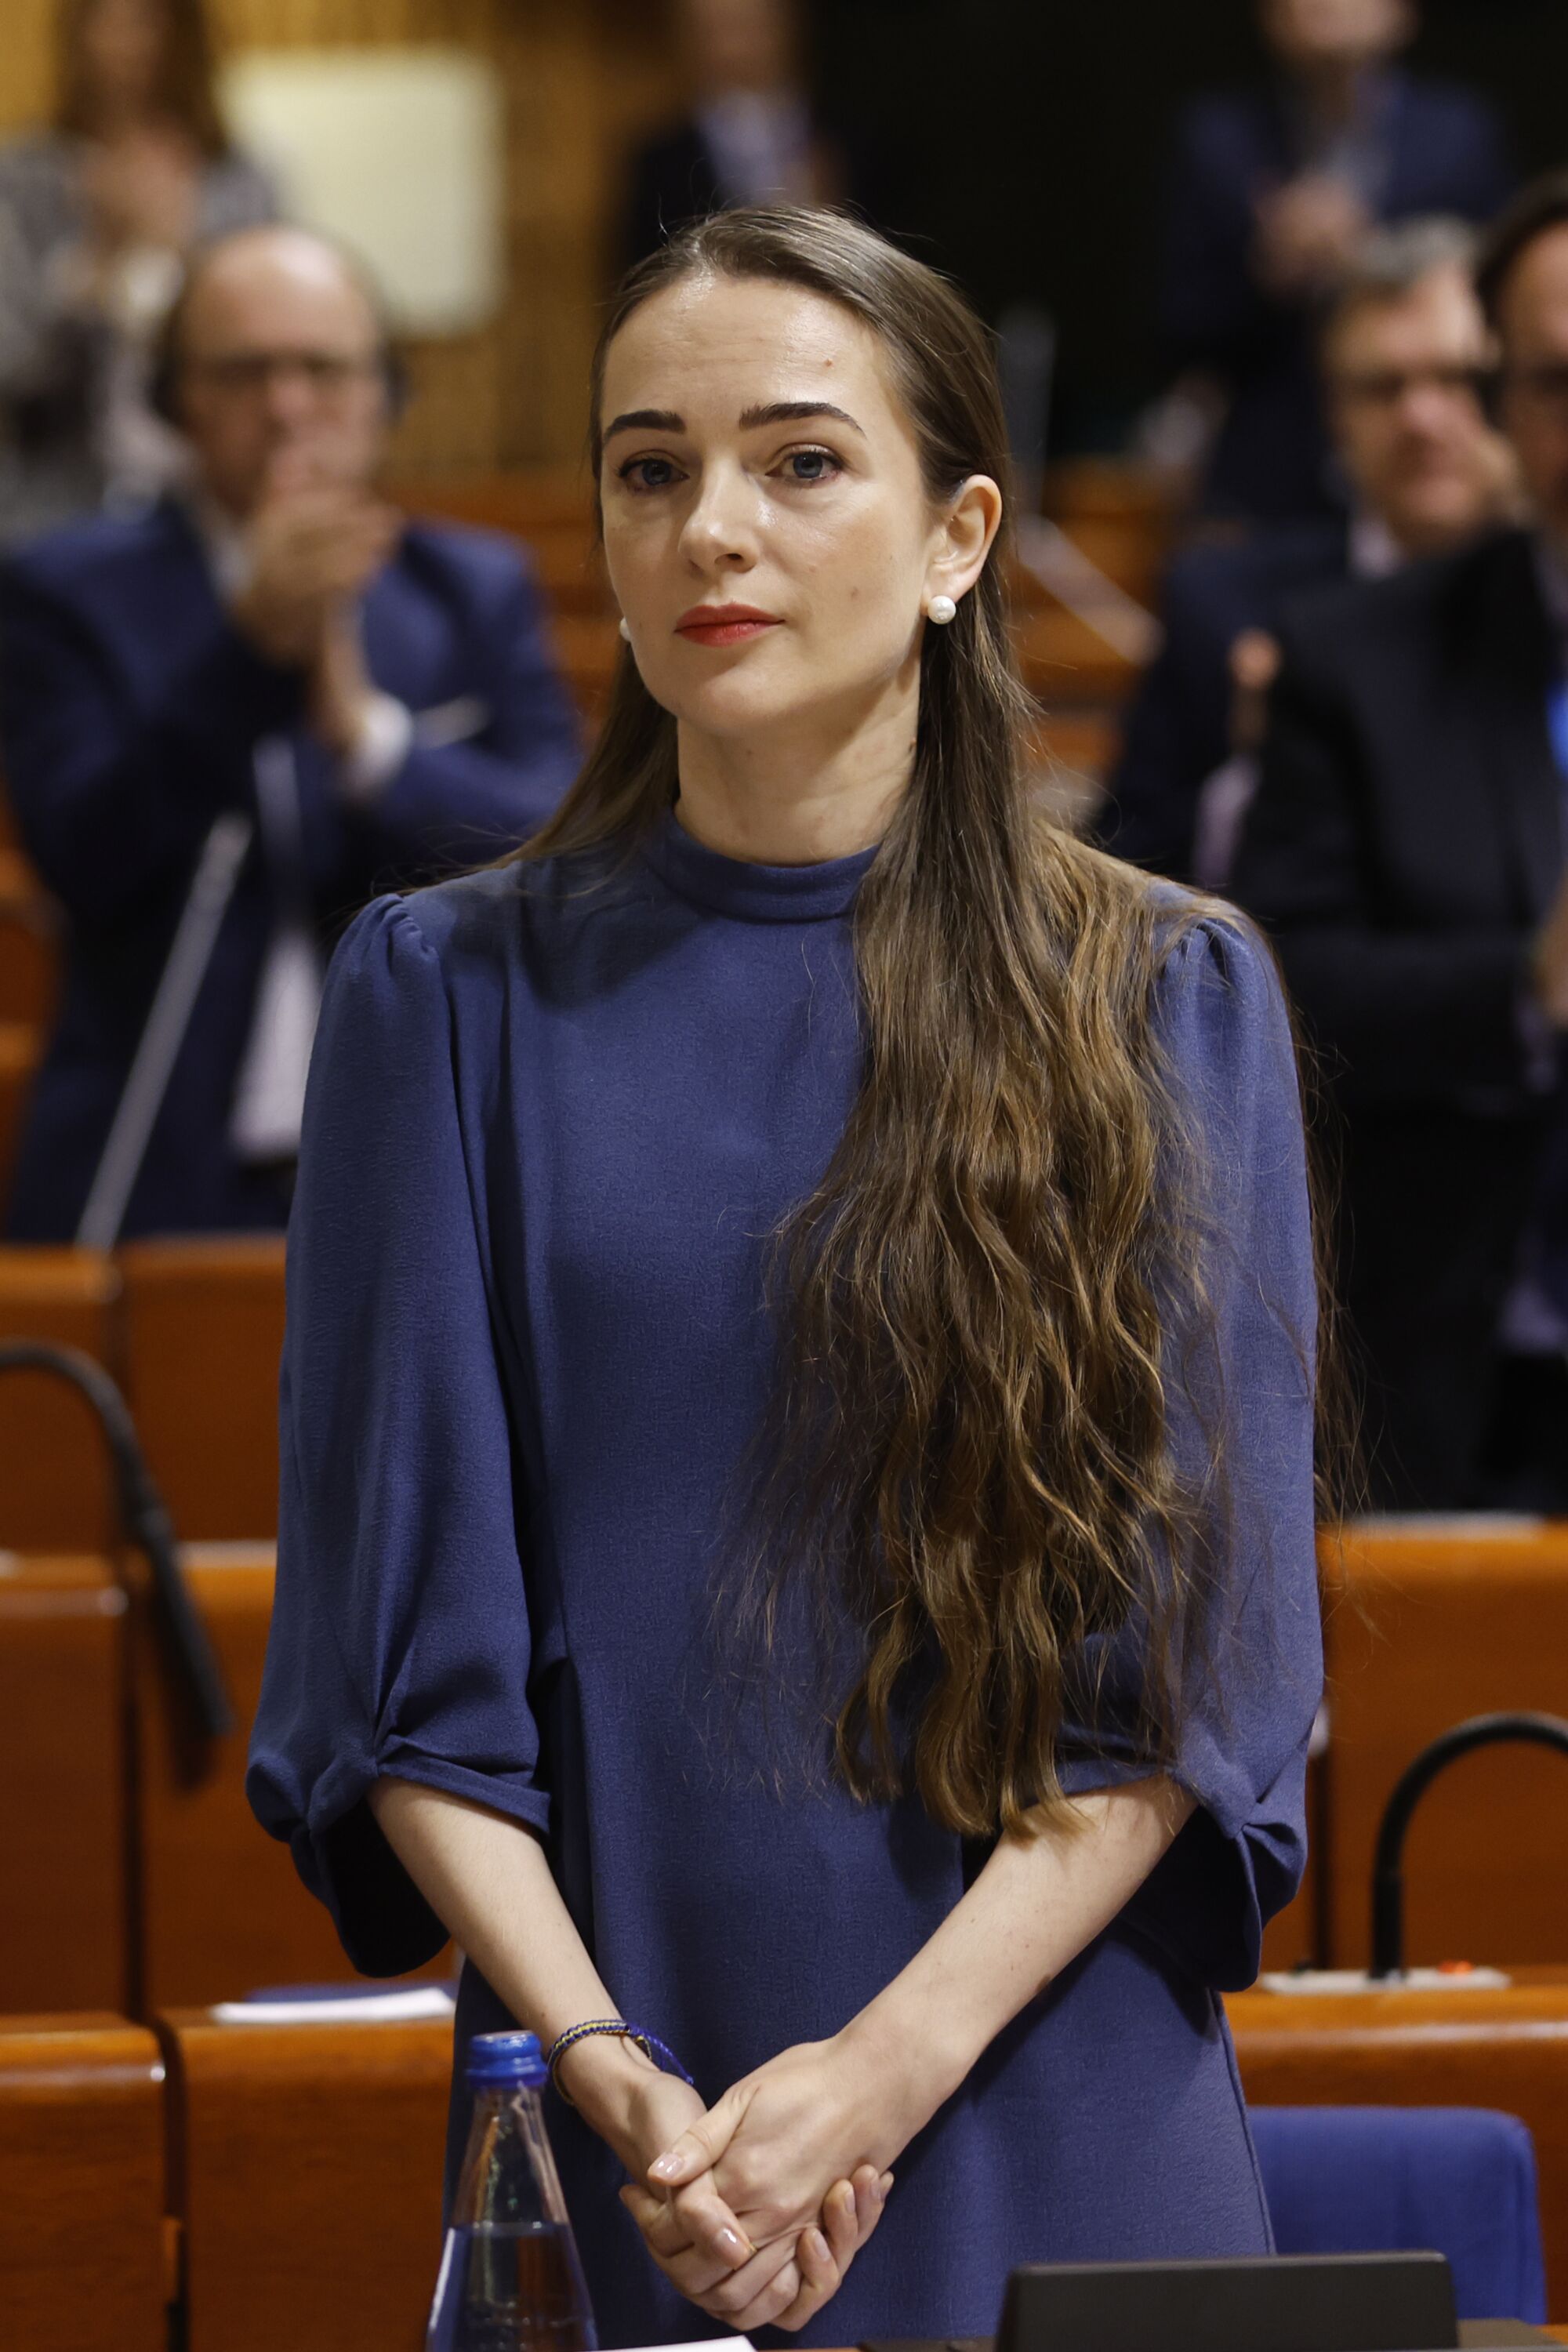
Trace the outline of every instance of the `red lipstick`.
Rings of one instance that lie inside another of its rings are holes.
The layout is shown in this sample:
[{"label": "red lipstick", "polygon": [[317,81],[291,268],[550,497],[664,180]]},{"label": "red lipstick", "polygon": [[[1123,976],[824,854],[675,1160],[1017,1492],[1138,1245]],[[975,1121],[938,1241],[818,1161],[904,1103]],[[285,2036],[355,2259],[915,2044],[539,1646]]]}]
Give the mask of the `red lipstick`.
[{"label": "red lipstick", "polygon": [[741,642],[779,624],[778,617],[754,607],[738,604],[717,605],[700,605],[692,607],[676,622],[676,632],[694,643],[710,646],[722,646]]}]

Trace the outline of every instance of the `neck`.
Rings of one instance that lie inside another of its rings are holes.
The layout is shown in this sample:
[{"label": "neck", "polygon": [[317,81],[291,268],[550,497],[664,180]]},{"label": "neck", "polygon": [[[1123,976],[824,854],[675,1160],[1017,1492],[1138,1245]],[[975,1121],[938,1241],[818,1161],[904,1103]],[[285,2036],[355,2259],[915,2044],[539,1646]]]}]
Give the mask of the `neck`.
[{"label": "neck", "polygon": [[918,675],[887,693],[850,732],[834,735],[823,717],[776,725],[754,737],[717,737],[681,722],[678,733],[680,824],[702,845],[741,861],[776,866],[809,865],[851,856],[881,840],[912,772],[918,709]]}]

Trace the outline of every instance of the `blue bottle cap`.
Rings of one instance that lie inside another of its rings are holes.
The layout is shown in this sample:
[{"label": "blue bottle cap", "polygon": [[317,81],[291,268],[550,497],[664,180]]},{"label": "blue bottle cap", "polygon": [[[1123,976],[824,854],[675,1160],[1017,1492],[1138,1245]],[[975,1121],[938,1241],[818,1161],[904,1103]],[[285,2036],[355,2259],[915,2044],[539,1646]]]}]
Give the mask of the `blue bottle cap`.
[{"label": "blue bottle cap", "polygon": [[549,2078],[538,2036],[522,2030],[474,2036],[468,2045],[466,2063],[467,2082],[471,2088],[542,2088]]}]

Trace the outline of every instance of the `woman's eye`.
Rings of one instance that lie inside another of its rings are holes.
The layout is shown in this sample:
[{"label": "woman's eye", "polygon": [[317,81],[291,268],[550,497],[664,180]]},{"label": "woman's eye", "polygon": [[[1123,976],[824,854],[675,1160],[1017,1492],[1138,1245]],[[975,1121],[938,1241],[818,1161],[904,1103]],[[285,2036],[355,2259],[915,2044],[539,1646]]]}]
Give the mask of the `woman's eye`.
[{"label": "woman's eye", "polygon": [[653,457],[630,460],[618,469],[619,478],[635,492],[646,492],[664,488],[680,478],[678,469],[668,458]]},{"label": "woman's eye", "polygon": [[804,484],[813,484],[834,478],[842,469],[839,460],[827,449],[813,447],[790,452],[784,462],[787,478]]}]

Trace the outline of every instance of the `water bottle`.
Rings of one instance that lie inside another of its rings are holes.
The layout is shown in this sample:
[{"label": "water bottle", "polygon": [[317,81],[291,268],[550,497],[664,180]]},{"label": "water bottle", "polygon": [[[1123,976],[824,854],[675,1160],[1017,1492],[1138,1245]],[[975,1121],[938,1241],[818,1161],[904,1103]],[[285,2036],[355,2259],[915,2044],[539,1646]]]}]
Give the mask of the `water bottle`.
[{"label": "water bottle", "polygon": [[527,2032],[477,2035],[468,2048],[467,2081],[474,2095],[473,2116],[426,2335],[426,2352],[598,2352],[592,2313],[542,2116],[540,2095],[548,2078],[538,2038]]}]

